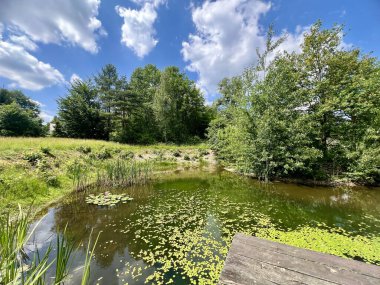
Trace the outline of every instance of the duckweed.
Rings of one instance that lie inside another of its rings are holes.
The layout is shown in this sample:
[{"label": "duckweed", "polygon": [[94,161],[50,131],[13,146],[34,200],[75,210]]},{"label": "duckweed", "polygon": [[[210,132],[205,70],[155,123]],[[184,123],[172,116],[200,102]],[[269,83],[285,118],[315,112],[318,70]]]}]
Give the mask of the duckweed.
[{"label": "duckweed", "polygon": [[[134,203],[122,204],[117,207],[107,207],[101,210],[94,207],[84,207],[80,199],[58,208],[54,216],[56,228],[61,228],[69,222],[67,234],[73,237],[84,236],[88,227],[103,231],[96,250],[93,273],[94,283],[105,284],[178,284],[182,285],[195,284],[205,285],[217,283],[225,259],[234,235],[239,232],[291,245],[380,265],[380,212],[376,206],[380,198],[379,193],[366,190],[355,191],[348,189],[310,189],[288,184],[267,186],[248,179],[225,173],[215,174],[197,172],[189,177],[183,174],[163,179],[159,182],[129,189],[121,189],[122,193],[108,195],[122,195],[135,198]],[[93,195],[92,200],[100,201],[104,198]],[[110,201],[121,200],[108,197]]]}]

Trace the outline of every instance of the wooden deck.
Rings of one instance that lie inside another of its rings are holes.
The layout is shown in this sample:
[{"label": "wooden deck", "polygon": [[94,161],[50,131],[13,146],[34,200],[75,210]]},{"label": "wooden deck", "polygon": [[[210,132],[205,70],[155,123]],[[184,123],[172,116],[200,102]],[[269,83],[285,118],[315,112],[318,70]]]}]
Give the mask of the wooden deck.
[{"label": "wooden deck", "polygon": [[316,252],[248,236],[241,234],[237,234],[234,238],[219,280],[219,285],[254,284],[258,285],[275,284],[289,284],[293,285],[297,284],[318,285],[345,284],[355,285],[366,284],[380,285],[380,266],[371,265],[361,262],[321,253]]}]

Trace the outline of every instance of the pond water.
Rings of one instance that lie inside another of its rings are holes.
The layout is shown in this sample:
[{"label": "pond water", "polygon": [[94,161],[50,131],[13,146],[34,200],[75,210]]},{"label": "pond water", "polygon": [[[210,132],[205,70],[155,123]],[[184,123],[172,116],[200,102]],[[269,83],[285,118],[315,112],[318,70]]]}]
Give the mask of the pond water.
[{"label": "pond water", "polygon": [[74,195],[56,207],[49,209],[35,232],[34,238],[41,252],[52,242],[54,246],[56,234],[61,234],[67,223],[66,236],[74,240],[79,247],[75,252],[69,281],[65,284],[78,284],[81,276],[81,267],[90,232],[93,228],[93,238],[101,231],[91,268],[91,284],[216,284],[234,233],[241,232],[302,247],[365,261],[380,265],[380,190],[363,188],[330,188],[299,186],[293,184],[273,183],[268,185],[262,184],[254,180],[222,171],[197,171],[172,173],[161,177],[148,185],[117,190],[109,190],[113,193],[126,193],[135,200],[109,208],[86,204],[84,195]]}]

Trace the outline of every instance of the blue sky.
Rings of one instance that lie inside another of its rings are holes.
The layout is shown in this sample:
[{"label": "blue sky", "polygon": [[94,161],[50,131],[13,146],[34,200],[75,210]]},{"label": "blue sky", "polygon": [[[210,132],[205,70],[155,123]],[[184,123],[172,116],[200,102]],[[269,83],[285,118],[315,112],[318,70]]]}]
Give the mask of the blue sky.
[{"label": "blue sky", "polygon": [[288,38],[281,48],[292,51],[297,51],[307,28],[320,18],[326,28],[336,23],[345,25],[346,36],[344,40],[345,46],[359,47],[366,53],[373,52],[374,56],[379,57],[380,31],[380,0],[374,0],[271,0],[219,0],[215,1],[149,0],[0,0],[0,86],[20,89],[28,96],[41,103],[42,115],[45,120],[50,120],[57,110],[56,100],[60,97],[65,96],[70,79],[77,76],[84,79],[96,74],[104,64],[113,63],[118,69],[119,73],[129,76],[135,68],[151,63],[161,68],[171,65],[176,65],[199,85],[209,103],[217,97],[217,84],[222,78],[239,74],[245,68],[256,61],[255,49],[263,45],[265,31],[270,24],[274,24],[278,36],[286,30]]}]

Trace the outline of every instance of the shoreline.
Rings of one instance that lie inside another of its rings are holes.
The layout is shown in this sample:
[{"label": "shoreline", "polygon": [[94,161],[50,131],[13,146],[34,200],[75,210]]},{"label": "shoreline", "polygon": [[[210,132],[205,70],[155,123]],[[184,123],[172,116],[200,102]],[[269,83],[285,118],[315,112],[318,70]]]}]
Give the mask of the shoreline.
[{"label": "shoreline", "polygon": [[[302,185],[314,187],[316,186],[325,187],[348,187],[353,188],[357,187],[376,188],[380,188],[380,184],[376,185],[370,185],[357,183],[350,181],[342,181],[334,180],[336,181],[322,180],[304,179],[296,178],[277,178],[274,180],[269,181],[269,183],[273,183],[280,182],[285,183]],[[228,172],[247,177],[259,181],[256,175],[252,173],[242,173],[233,168],[227,167],[222,168]]]}]

